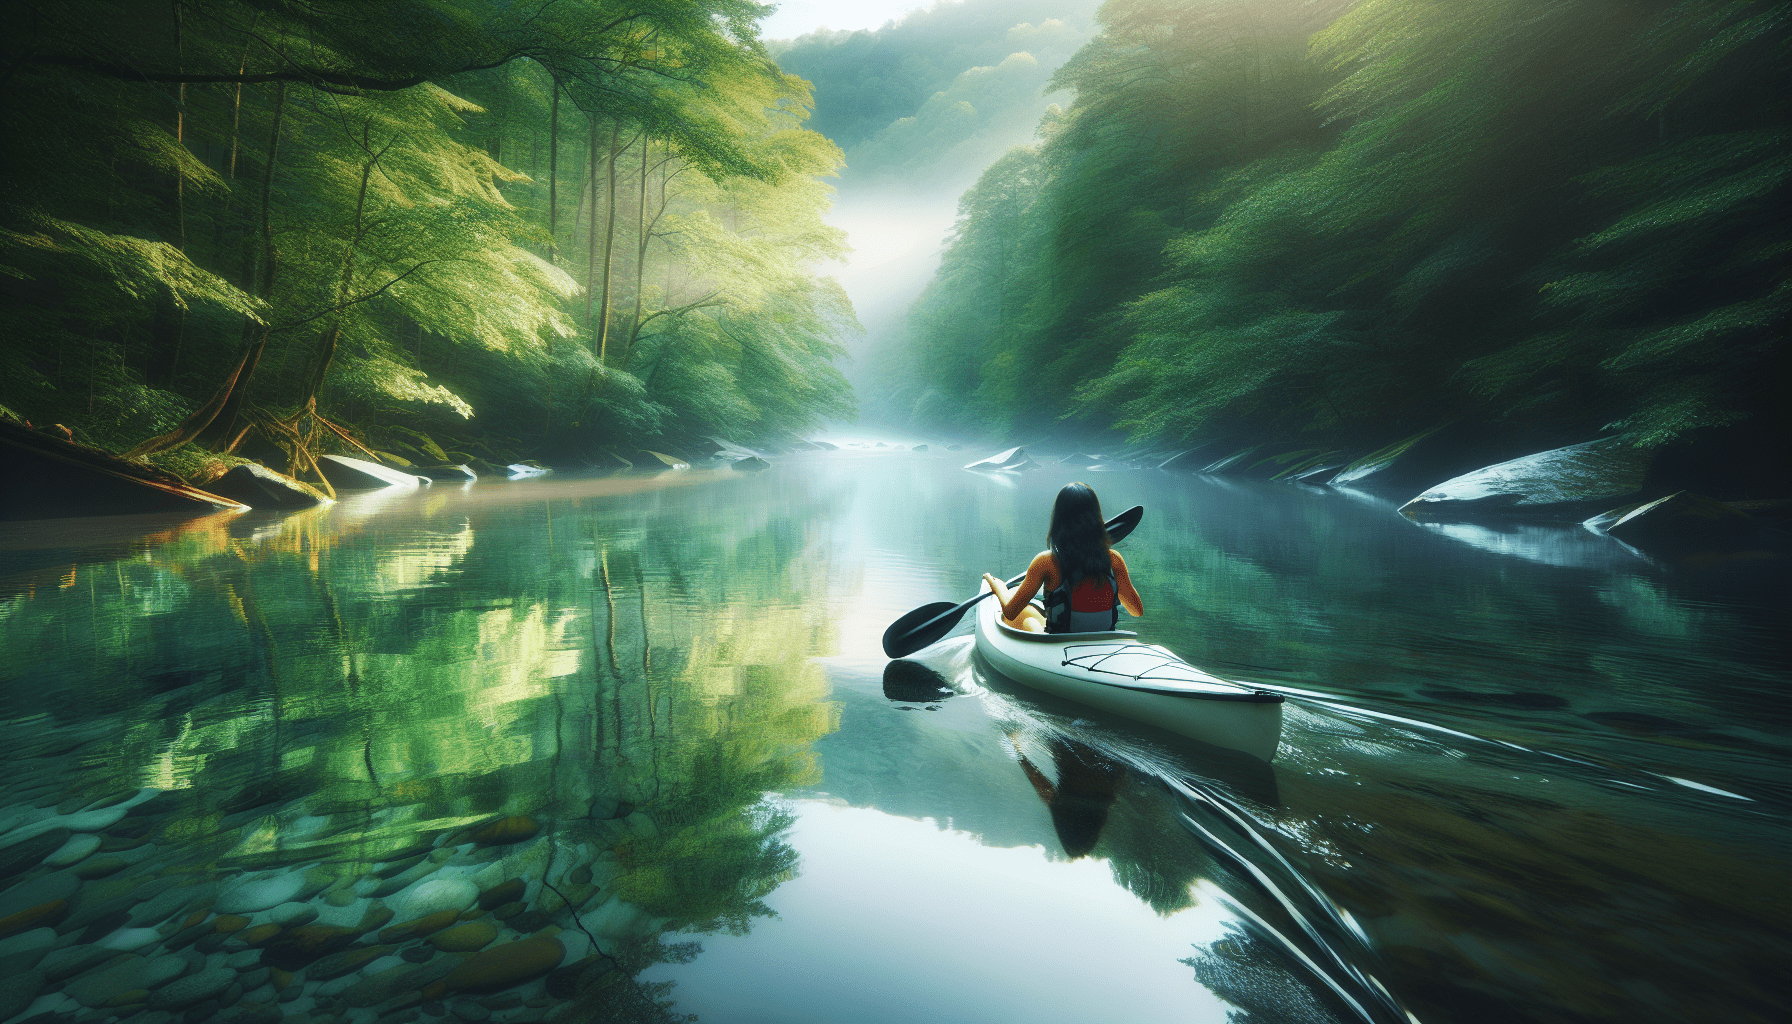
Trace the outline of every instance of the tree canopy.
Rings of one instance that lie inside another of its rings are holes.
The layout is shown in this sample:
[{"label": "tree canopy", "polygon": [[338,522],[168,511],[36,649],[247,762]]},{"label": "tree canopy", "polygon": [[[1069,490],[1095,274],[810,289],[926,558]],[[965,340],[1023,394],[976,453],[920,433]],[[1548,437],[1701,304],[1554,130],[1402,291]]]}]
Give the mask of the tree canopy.
[{"label": "tree canopy", "polygon": [[1075,90],[1073,104],[1042,122],[1040,141],[997,162],[966,197],[936,280],[912,309],[907,336],[877,358],[894,379],[886,413],[945,422],[1046,425],[1070,415],[1167,442],[1231,432],[1369,437],[1470,412],[1493,419],[1521,417],[1579,430],[1624,429],[1656,441],[1756,416],[1780,423],[1786,378],[1788,113],[1788,26],[1781,3],[1690,0],[1642,7],[1600,0],[1480,4],[1471,11],[1422,0],[1316,4],[1265,0],[1110,0],[1101,10],[1104,32],[1058,71],[1053,84]]}]

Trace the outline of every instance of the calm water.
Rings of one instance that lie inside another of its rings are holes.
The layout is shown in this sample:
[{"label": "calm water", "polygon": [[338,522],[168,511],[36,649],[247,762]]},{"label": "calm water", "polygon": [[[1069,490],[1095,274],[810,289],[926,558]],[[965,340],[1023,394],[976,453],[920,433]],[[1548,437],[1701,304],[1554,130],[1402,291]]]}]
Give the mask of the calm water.
[{"label": "calm water", "polygon": [[[330,509],[163,524],[89,521],[0,531],[0,909],[0,1011],[77,1019],[159,1021],[212,1010],[269,1021],[680,1019],[728,1022],[1635,1021],[1783,1021],[1789,1001],[1788,573],[1763,562],[1664,567],[1582,530],[1419,527],[1365,496],[1139,472],[1086,473],[1110,514],[1136,502],[1148,512],[1124,548],[1149,614],[1137,628],[1210,670],[1290,694],[1281,754],[1268,766],[1050,700],[989,674],[961,636],[892,666],[877,647],[884,625],[914,605],[973,594],[979,571],[1018,572],[1040,544],[1057,469],[1006,480],[959,471],[967,454],[845,451],[782,459],[766,474],[678,473],[651,479],[547,480],[352,498]],[[122,958],[181,976],[128,990],[96,980]],[[433,912],[444,932],[396,927]]]}]

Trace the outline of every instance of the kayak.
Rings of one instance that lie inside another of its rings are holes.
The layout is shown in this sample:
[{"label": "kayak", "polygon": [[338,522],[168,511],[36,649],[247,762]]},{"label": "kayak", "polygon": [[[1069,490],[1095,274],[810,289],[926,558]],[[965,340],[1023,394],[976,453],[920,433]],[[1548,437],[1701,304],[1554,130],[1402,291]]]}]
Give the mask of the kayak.
[{"label": "kayak", "polygon": [[1217,746],[1241,751],[1267,762],[1275,757],[1281,733],[1283,696],[1214,677],[1186,662],[1163,646],[1139,642],[1135,632],[1121,630],[1067,634],[1044,634],[1014,629],[1002,621],[998,603],[985,599],[977,608],[975,649],[997,672],[1028,686],[1099,709],[1144,722]]}]

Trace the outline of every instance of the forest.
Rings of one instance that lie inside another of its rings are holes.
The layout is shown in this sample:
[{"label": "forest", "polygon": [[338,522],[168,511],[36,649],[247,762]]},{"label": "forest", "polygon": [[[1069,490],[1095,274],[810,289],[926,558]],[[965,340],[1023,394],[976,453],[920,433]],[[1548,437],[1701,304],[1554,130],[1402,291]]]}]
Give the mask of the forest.
[{"label": "forest", "polygon": [[856,325],[849,301],[824,268],[845,252],[843,236],[822,222],[841,151],[804,124],[811,102],[807,83],[779,70],[755,34],[766,7],[741,0],[539,3],[180,0],[167,4],[82,0],[10,6],[6,50],[5,156],[0,175],[0,407],[11,416],[191,477],[249,457],[303,477],[320,452],[367,453],[401,464],[537,458],[582,466],[606,446],[651,441],[675,452],[710,435],[767,442],[853,411],[851,391],[833,362]]},{"label": "forest", "polygon": [[1701,438],[1782,437],[1787,427],[1788,199],[1792,11],[1771,0],[1549,0],[1448,6],[1428,0],[1214,0],[1108,0],[1098,33],[1050,82],[1075,98],[1043,119],[1036,144],[1010,150],[965,194],[939,270],[898,337],[871,356],[891,384],[866,411],[905,422],[1030,435],[1076,425],[1123,428],[1137,441],[1177,444],[1218,438],[1371,447],[1457,417],[1513,426],[1566,443],[1617,430],[1652,445]]}]

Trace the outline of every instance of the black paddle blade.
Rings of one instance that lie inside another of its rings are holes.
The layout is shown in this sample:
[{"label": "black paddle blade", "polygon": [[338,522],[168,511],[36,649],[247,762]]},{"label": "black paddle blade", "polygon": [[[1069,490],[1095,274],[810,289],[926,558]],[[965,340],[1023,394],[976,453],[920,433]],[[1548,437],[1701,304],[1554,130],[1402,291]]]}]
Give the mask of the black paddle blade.
[{"label": "black paddle blade", "polygon": [[[946,635],[957,623],[962,615],[962,609],[950,602],[936,602],[912,610],[891,624],[883,634],[882,645],[887,658],[900,658],[925,648]],[[954,609],[959,609],[959,615],[949,615]],[[925,627],[916,632],[917,627]],[[929,621],[938,618],[937,622]]]},{"label": "black paddle blade", "polygon": [[1140,522],[1145,511],[1142,505],[1136,505],[1127,509],[1108,521],[1106,525],[1110,543],[1116,543],[1123,539],[1136,529]]},{"label": "black paddle blade", "polygon": [[[892,623],[883,634],[882,645],[886,656],[895,659],[918,651],[941,639],[956,626],[966,610],[992,593],[986,589],[981,595],[957,605],[948,602],[935,602],[913,610]],[[1144,515],[1144,507],[1135,505],[1104,523],[1111,543],[1119,541],[1135,530]],[[1025,577],[1018,576],[1008,581],[1010,587],[1018,585]]]}]

